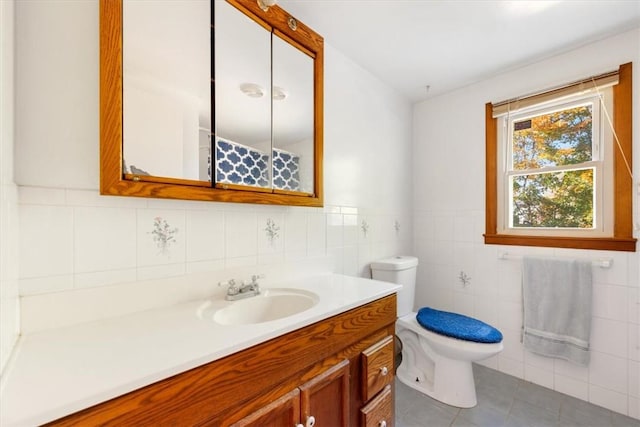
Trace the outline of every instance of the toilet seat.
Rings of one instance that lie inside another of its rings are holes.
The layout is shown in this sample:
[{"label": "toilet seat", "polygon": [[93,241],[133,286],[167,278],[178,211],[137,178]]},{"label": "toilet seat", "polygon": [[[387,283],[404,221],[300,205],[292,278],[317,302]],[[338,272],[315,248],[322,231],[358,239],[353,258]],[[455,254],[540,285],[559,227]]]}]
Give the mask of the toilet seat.
[{"label": "toilet seat", "polygon": [[422,337],[428,341],[430,347],[439,354],[462,360],[469,360],[473,361],[482,360],[498,353],[503,349],[503,343],[482,343],[458,339],[430,331],[419,324],[416,318],[416,313],[414,312],[397,319],[396,326],[401,328],[410,330],[418,336]]},{"label": "toilet seat", "polygon": [[433,309],[429,307],[423,307],[418,312],[416,316],[417,322],[423,327],[433,332],[450,337],[462,340],[481,343],[498,343],[502,341],[503,337],[500,331],[493,327],[477,319],[455,313]]}]

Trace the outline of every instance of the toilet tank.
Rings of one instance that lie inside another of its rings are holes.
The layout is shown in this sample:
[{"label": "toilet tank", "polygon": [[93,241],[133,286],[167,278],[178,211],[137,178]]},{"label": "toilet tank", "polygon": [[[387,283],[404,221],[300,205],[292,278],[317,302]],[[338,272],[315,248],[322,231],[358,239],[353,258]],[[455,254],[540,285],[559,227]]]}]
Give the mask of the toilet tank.
[{"label": "toilet tank", "polygon": [[371,263],[372,278],[375,280],[385,281],[402,285],[404,287],[398,292],[397,299],[397,316],[401,317],[413,311],[415,292],[416,273],[418,262],[417,257],[407,256],[396,256]]}]

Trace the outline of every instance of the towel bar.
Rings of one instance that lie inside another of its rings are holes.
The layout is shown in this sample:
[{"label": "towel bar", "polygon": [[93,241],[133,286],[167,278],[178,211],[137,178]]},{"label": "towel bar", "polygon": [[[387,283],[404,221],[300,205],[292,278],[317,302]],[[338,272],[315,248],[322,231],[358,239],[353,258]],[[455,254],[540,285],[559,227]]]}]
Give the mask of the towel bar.
[{"label": "towel bar", "polygon": [[[604,257],[591,260],[594,267],[606,268],[610,268],[613,263],[613,258]],[[511,254],[507,252],[498,252],[498,259],[503,260],[522,260],[523,256],[519,255]]]}]

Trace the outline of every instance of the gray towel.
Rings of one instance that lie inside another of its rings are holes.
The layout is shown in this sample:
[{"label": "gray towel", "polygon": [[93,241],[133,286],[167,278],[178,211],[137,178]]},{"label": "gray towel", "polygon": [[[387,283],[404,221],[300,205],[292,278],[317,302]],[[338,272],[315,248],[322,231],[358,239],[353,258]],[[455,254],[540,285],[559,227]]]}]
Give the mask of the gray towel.
[{"label": "gray towel", "polygon": [[543,258],[523,257],[523,297],[524,319],[523,340],[525,348],[537,354],[564,359],[582,365],[589,365],[589,344],[591,324],[592,289],[592,266],[590,261],[547,259]]}]

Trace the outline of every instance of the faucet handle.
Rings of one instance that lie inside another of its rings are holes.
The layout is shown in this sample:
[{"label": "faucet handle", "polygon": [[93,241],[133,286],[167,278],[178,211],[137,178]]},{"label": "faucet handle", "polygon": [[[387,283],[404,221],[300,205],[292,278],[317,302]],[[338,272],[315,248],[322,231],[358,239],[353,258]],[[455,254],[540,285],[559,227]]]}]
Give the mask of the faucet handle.
[{"label": "faucet handle", "polygon": [[240,287],[241,292],[242,291],[247,290],[252,291],[259,295],[260,291],[260,284],[258,283],[258,279],[263,278],[266,276],[263,274],[259,274],[257,275],[253,275],[251,276],[251,280],[249,281],[242,280]]},{"label": "faucet handle", "polygon": [[219,281],[218,286],[227,286],[227,294],[230,295],[234,295],[238,293],[239,291],[238,287],[237,287],[235,279],[231,279],[225,282],[220,282]]},{"label": "faucet handle", "polygon": [[265,278],[265,274],[258,274],[256,275],[252,275],[251,277],[252,283],[256,283],[258,279],[262,279]]}]

